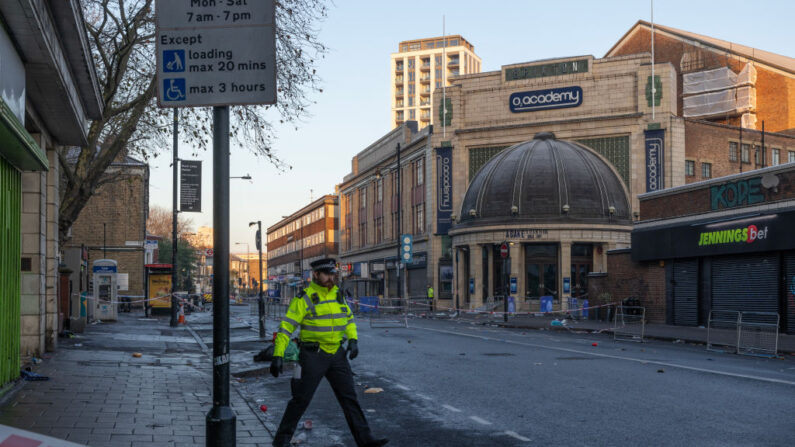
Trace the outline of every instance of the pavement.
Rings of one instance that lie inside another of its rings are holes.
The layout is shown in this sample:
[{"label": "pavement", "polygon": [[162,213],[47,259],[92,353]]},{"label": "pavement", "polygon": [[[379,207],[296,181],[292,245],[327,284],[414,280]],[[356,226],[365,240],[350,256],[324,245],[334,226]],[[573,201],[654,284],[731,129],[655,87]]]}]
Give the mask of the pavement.
[{"label": "pavement", "polygon": [[[58,350],[33,367],[34,372],[49,377],[48,381],[21,381],[0,400],[0,424],[83,445],[123,447],[146,446],[193,446],[205,444],[205,418],[212,405],[212,381],[210,355],[185,325],[171,329],[167,315],[147,318],[139,311],[119,314],[119,321],[89,325],[84,333],[74,338],[60,338]],[[237,445],[269,445],[272,437],[261,421],[258,409],[252,407],[242,398],[233,380],[230,392],[231,406],[237,417]],[[142,353],[139,359],[132,353]]]}]

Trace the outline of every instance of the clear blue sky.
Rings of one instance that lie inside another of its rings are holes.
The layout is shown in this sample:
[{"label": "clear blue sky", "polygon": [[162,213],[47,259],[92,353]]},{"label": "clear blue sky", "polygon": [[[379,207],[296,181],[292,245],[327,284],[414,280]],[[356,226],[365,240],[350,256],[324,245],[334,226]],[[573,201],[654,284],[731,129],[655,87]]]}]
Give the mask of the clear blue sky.
[{"label": "clear blue sky", "polygon": [[[547,58],[589,54],[600,58],[639,19],[650,20],[650,2],[641,0],[556,1],[508,0],[489,2],[471,0],[386,2],[369,0],[339,0],[331,7],[328,19],[321,24],[320,37],[331,50],[318,67],[324,90],[297,131],[291,127],[280,128],[274,150],[294,168],[283,174],[245,149],[233,148],[230,171],[234,177],[250,173],[253,181],[231,180],[231,240],[233,252],[245,252],[246,248],[234,242],[248,242],[254,251],[254,233],[247,228],[250,221],[261,220],[266,228],[310,202],[310,189],[315,197],[334,192],[334,188],[350,170],[351,157],[390,130],[389,57],[400,41],[442,35],[442,15],[446,16],[447,34],[461,34],[472,43],[483,62],[482,71],[497,70],[503,65]],[[795,2],[781,0],[749,1],[656,0],[653,20],[657,23],[789,56],[795,58]],[[170,154],[152,160],[150,203],[171,209],[171,187]],[[212,225],[211,152],[205,152],[197,157],[203,160],[203,213],[186,213],[196,225]],[[183,145],[179,152],[185,159],[192,149]]]}]

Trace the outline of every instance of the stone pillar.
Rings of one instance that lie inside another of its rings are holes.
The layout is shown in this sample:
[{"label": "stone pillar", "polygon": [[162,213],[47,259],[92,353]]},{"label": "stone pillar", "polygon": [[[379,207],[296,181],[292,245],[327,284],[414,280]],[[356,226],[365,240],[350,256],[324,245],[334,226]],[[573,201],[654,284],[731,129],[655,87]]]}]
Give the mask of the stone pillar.
[{"label": "stone pillar", "polygon": [[[46,174],[46,250],[46,304],[45,329],[44,333],[45,339],[45,350],[54,351],[57,347],[58,322],[59,316],[58,302],[59,277],[59,268],[61,257],[59,242],[60,183],[60,163],[55,148],[49,147],[46,151],[50,169]],[[62,313],[67,313],[69,309],[63,309]]]},{"label": "stone pillar", "polygon": [[484,299],[482,290],[483,292],[482,258],[482,245],[470,245],[470,278],[474,278],[474,293],[470,294],[470,309],[478,307],[482,305]]},{"label": "stone pillar", "polygon": [[521,242],[515,242],[510,244],[509,243],[511,269],[510,276],[516,278],[517,282],[516,292],[510,295],[514,296],[517,312],[519,309],[520,303],[524,302],[525,290],[524,266],[523,249]]},{"label": "stone pillar", "polygon": [[[568,310],[568,300],[571,295],[572,280],[571,275],[571,241],[560,241],[560,253],[558,257],[560,262],[559,277],[559,284],[560,310]],[[564,278],[569,278],[570,289],[568,293],[564,292]]]},{"label": "stone pillar", "polygon": [[486,286],[486,288],[488,295],[487,297],[483,297],[483,302],[485,303],[487,298],[495,296],[494,286],[493,288],[494,282],[494,252],[492,244],[487,244],[482,247],[485,247],[487,253],[488,283]]}]

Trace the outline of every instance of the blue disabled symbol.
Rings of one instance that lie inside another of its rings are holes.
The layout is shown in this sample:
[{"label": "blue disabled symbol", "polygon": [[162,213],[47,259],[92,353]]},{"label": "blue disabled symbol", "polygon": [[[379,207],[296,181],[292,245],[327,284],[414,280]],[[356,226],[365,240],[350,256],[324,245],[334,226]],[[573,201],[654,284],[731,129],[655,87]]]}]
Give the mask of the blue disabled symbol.
[{"label": "blue disabled symbol", "polygon": [[175,78],[171,79],[164,79],[163,92],[164,92],[163,97],[165,101],[184,101],[186,98],[186,80],[183,78]]},{"label": "blue disabled symbol", "polygon": [[170,72],[185,72],[185,50],[163,50],[163,72],[169,73]]}]

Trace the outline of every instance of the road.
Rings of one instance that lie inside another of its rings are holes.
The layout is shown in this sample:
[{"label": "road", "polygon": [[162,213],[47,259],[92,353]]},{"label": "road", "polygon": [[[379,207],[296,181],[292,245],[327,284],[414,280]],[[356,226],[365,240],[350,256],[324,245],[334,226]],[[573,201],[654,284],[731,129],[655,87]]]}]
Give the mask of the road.
[{"label": "road", "polygon": [[[765,359],[710,352],[699,346],[653,341],[647,343],[615,342],[608,335],[495,328],[469,321],[409,319],[409,327],[372,327],[366,318],[358,320],[361,355],[352,362],[362,405],[376,435],[390,438],[394,446],[642,445],[790,445],[795,433],[795,358]],[[289,374],[275,379],[266,374],[267,363],[252,363],[252,356],[264,346],[252,331],[256,322],[245,306],[233,306],[233,373],[241,377],[237,386],[252,405],[267,405],[266,426],[274,432],[289,397]],[[324,380],[304,418],[312,420],[314,428],[306,433],[308,446],[355,445],[330,388]],[[198,331],[207,344],[211,342],[209,330]],[[383,393],[365,394],[367,388],[382,387]],[[275,330],[277,321],[268,321],[268,331]]]}]

